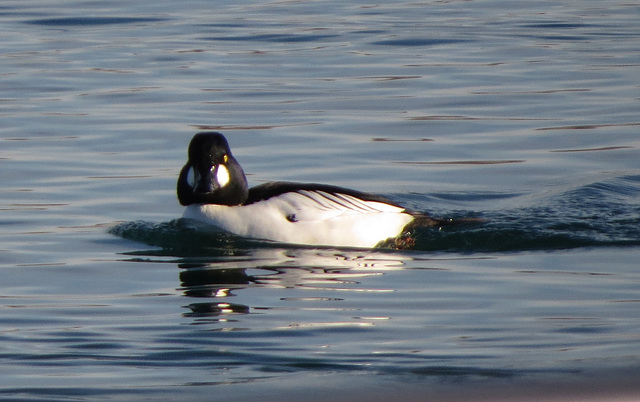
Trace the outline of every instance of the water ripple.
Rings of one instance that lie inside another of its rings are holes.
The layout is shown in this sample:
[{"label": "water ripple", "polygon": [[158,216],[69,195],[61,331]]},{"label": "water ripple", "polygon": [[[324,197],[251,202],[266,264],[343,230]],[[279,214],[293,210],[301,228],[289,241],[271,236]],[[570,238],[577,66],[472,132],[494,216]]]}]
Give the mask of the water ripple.
[{"label": "water ripple", "polygon": [[26,23],[30,24],[56,27],[77,26],[91,26],[112,25],[131,24],[157,22],[168,20],[166,18],[154,17],[135,17],[113,16],[109,16],[95,17],[88,16],[84,17],[61,17],[36,19],[24,21]]}]

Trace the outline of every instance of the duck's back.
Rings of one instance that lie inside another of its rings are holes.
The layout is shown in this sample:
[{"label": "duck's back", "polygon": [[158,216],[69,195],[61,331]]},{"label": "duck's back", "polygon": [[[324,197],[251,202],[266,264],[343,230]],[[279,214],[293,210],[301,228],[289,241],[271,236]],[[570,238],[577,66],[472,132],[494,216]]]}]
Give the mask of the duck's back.
[{"label": "duck's back", "polygon": [[406,225],[413,221],[414,217],[403,208],[392,203],[383,197],[327,185],[285,183],[277,182],[258,186],[250,190],[248,200],[241,206],[227,206],[210,204],[189,206],[185,212],[185,217],[209,223],[241,236],[291,243],[314,245],[327,245],[370,248],[391,237],[396,237]]}]

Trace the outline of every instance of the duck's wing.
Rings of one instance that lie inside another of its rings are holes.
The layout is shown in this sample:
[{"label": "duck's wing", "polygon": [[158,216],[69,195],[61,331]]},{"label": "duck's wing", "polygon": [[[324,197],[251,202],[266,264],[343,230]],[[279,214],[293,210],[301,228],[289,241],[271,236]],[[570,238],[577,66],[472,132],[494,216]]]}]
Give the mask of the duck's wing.
[{"label": "duck's wing", "polygon": [[286,216],[290,222],[317,222],[330,220],[340,217],[382,214],[386,213],[399,214],[406,212],[404,207],[398,205],[384,197],[376,195],[329,185],[295,183],[283,182],[275,182],[258,186],[249,190],[249,197],[245,205],[269,204]]},{"label": "duck's wing", "polygon": [[[310,198],[315,200],[320,204],[332,201],[339,205],[341,203],[340,198],[348,205],[351,203],[346,200],[354,201],[356,205],[360,202],[375,202],[389,205],[398,208],[404,209],[404,208],[385,197],[378,195],[345,188],[336,186],[322,184],[310,183],[280,182],[269,182],[249,189],[249,196],[243,205],[248,205],[282,195],[288,193],[293,193],[304,194]],[[357,209],[355,205],[352,206]]]}]

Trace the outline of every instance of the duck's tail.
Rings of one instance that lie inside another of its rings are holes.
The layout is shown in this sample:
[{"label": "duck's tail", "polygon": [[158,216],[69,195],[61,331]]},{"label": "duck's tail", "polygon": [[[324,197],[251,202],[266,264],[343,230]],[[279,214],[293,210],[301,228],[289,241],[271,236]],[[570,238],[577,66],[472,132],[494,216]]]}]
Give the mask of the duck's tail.
[{"label": "duck's tail", "polygon": [[487,222],[487,220],[482,218],[465,217],[459,218],[434,218],[424,214],[414,214],[414,220],[407,224],[404,229],[403,233],[409,232],[414,229],[420,227],[437,227],[468,224],[478,224]]},{"label": "duck's tail", "polygon": [[390,238],[385,241],[380,243],[377,247],[400,249],[404,250],[411,249],[415,246],[415,242],[414,233],[416,228],[425,227],[436,227],[440,228],[444,226],[462,225],[469,224],[479,224],[487,222],[487,219],[469,217],[463,218],[434,218],[424,214],[414,214],[414,220],[407,224],[403,229],[400,235],[394,238]]}]

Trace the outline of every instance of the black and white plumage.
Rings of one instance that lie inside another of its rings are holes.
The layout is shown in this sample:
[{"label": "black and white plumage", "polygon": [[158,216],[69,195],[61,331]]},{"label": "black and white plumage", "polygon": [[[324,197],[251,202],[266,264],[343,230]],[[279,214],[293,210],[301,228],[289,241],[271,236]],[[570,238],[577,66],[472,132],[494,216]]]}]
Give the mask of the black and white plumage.
[{"label": "black and white plumage", "polygon": [[187,206],[183,217],[207,223],[240,236],[288,243],[370,248],[400,235],[407,227],[417,224],[431,226],[438,222],[426,216],[413,213],[385,198],[380,196],[329,185],[282,182],[271,182],[248,189],[245,174],[231,152],[224,136],[216,132],[201,132],[194,136],[189,146],[187,163],[181,170],[177,185],[178,198],[181,204]]}]

